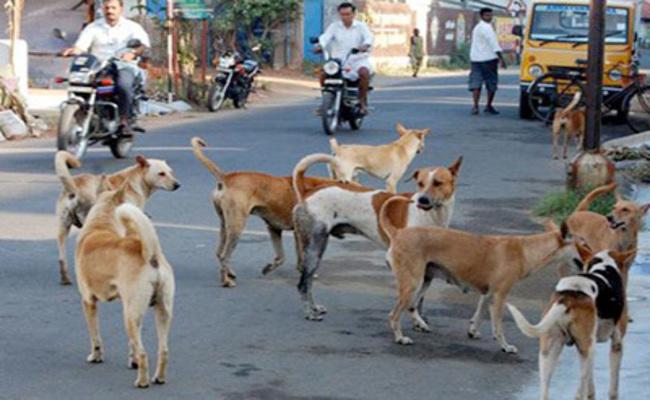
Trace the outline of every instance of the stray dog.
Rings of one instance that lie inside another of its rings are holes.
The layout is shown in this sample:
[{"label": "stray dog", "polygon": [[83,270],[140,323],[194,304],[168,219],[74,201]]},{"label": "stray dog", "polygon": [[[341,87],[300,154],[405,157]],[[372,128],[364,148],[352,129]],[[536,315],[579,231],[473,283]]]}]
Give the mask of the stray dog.
[{"label": "stray dog", "polygon": [[399,123],[395,127],[400,138],[396,141],[389,144],[377,146],[357,145],[339,145],[335,138],[330,138],[330,145],[338,167],[337,172],[330,168],[332,177],[337,180],[348,183],[356,180],[356,174],[360,169],[375,177],[386,180],[386,191],[396,194],[397,184],[416,155],[424,149],[425,137],[430,133],[430,129],[407,129]]},{"label": "stray dog", "polygon": [[563,157],[566,160],[568,151],[568,140],[573,137],[578,148],[582,145],[586,127],[586,111],[584,107],[578,107],[581,99],[581,92],[576,92],[571,102],[565,108],[561,108],[556,111],[553,119],[552,128],[553,154],[553,159],[558,159],[557,152],[558,139],[564,130]]},{"label": "stray dog", "polygon": [[147,159],[139,154],[136,158],[136,164],[111,175],[80,174],[73,177],[70,173],[69,168],[78,168],[82,165],[79,160],[66,151],[58,151],[55,156],[55,171],[62,184],[63,189],[57,201],[56,208],[58,223],[58,232],[57,239],[59,255],[59,264],[61,284],[66,285],[72,284],[68,272],[65,242],[72,226],[81,228],[88,213],[103,191],[116,189],[128,181],[126,189],[126,200],[143,209],[146,201],[157,189],[176,191],[180,186],[172,170],[165,161],[153,159]]},{"label": "stray dog", "polygon": [[[595,189],[586,196],[579,204],[576,209],[569,217],[566,222],[569,231],[576,239],[580,239],[594,252],[599,252],[603,250],[614,250],[619,252],[636,251],[639,230],[641,226],[643,218],[650,208],[650,204],[638,205],[631,201],[623,199],[616,191],[616,202],[610,214],[606,217],[594,212],[588,211],[590,205],[597,197],[615,190],[617,184],[609,184]],[[630,262],[623,271],[623,278],[627,283],[627,273],[635,257],[631,257]]]},{"label": "stray dog", "polygon": [[583,400],[596,398],[593,377],[593,359],[596,343],[611,340],[610,359],[610,384],[609,399],[618,399],[619,374],[622,356],[623,338],[626,332],[628,321],[626,301],[626,287],[623,281],[623,271],[634,256],[633,252],[622,253],[604,250],[592,255],[580,245],[577,246],[587,266],[586,272],[579,275],[562,278],[557,285],[541,321],[536,325],[531,325],[518,309],[508,303],[508,307],[513,316],[518,327],[526,336],[540,338],[539,365],[541,392],[540,400],[548,400],[550,380],[564,345],[575,345],[579,353],[581,365],[581,380],[576,399]]},{"label": "stray dog", "polygon": [[434,227],[417,227],[401,228],[392,222],[390,216],[398,209],[407,206],[410,200],[402,197],[395,197],[384,204],[381,210],[380,225],[390,239],[390,246],[386,258],[397,280],[398,301],[389,315],[390,325],[394,333],[396,343],[405,345],[412,344],[412,340],[401,333],[401,314],[407,310],[414,321],[415,329],[430,333],[429,325],[422,319],[419,305],[434,278],[440,278],[463,286],[466,284],[478,290],[481,294],[477,309],[470,322],[468,333],[470,338],[478,338],[480,324],[486,302],[493,297],[493,302],[490,308],[493,334],[504,352],[516,354],[517,348],[506,341],[502,325],[503,306],[507,296],[513,286],[522,279],[551,263],[577,254],[572,241],[568,241],[566,227],[558,228],[554,226],[552,230],[540,234],[524,236],[478,235],[456,230]]},{"label": "stray dog", "polygon": [[[293,191],[291,177],[277,177],[262,173],[254,172],[237,172],[225,173],[212,161],[206,157],[202,150],[207,144],[199,137],[194,137],[191,142],[195,156],[217,180],[217,184],[212,194],[212,200],[217,214],[221,221],[220,238],[217,250],[217,257],[221,265],[220,272],[221,283],[225,287],[236,287],[236,274],[231,268],[230,261],[232,254],[245,227],[249,215],[257,215],[264,220],[271,238],[275,254],[274,260],[265,266],[262,271],[265,275],[275,270],[284,263],[285,257],[282,241],[282,231],[293,231],[292,211],[296,203],[296,197]],[[333,183],[331,179],[317,178],[310,178],[305,181],[305,185],[310,188]]]},{"label": "stray dog", "polygon": [[[303,158],[294,169],[294,186],[299,202],[294,211],[294,219],[295,233],[300,264],[301,277],[298,286],[304,305],[305,315],[308,320],[322,320],[326,308],[316,304],[311,293],[311,288],[314,275],[319,267],[330,236],[343,238],[346,233],[362,235],[384,248],[389,245],[389,238],[380,227],[378,217],[382,204],[396,195],[388,192],[367,188],[356,184],[340,183],[309,189],[306,185],[305,172],[311,165],[322,162],[336,166],[336,159],[326,154],[316,154]],[[418,192],[404,194],[415,201],[411,204],[403,203],[393,209],[389,217],[397,227],[425,226],[448,226],[453,210],[457,178],[462,162],[461,156],[450,167],[424,168],[416,171],[412,177],[417,181]]]},{"label": "stray dog", "polygon": [[103,360],[103,345],[99,330],[97,311],[97,301],[105,302],[120,298],[123,303],[124,318],[129,344],[128,366],[138,370],[136,386],[143,389],[149,386],[148,358],[141,339],[141,331],[146,309],[151,306],[155,308],[156,329],[158,336],[158,355],[157,366],[153,382],[157,384],[165,384],[168,359],[168,335],[172,318],[174,291],[174,277],[171,265],[167,261],[163,253],[155,230],[149,218],[135,205],[127,203],[129,197],[125,185],[120,190],[103,192],[88,215],[78,238],[75,261],[76,277],[91,341],[91,352],[86,361],[100,364]]}]

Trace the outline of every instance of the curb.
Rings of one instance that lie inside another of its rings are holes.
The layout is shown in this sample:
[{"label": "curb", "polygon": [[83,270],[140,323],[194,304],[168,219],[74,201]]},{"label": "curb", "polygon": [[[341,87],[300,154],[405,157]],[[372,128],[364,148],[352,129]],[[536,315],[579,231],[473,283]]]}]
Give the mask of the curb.
[{"label": "curb", "polygon": [[621,138],[613,139],[603,143],[602,148],[622,147],[636,147],[650,142],[650,131],[643,132]]}]

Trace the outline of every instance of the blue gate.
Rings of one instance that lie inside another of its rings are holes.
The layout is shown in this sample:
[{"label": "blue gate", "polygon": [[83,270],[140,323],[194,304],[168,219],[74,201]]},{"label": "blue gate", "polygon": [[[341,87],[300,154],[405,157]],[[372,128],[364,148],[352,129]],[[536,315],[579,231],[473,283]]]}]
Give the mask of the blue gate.
[{"label": "blue gate", "polygon": [[303,4],[304,10],[303,47],[303,56],[305,61],[318,62],[320,61],[320,57],[318,54],[314,54],[312,50],[313,46],[309,41],[310,38],[314,36],[320,36],[323,30],[323,6],[324,8],[323,0],[304,0]]}]

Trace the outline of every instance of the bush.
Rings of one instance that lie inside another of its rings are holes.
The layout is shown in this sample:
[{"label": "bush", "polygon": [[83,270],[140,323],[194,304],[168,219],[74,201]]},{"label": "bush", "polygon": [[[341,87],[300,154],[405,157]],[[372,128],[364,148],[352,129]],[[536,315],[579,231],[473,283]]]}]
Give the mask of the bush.
[{"label": "bush", "polygon": [[450,55],[450,60],[442,65],[444,68],[453,69],[468,69],[471,63],[470,58],[470,44],[466,42],[461,44],[459,48],[455,49]]},{"label": "bush", "polygon": [[[562,223],[573,212],[580,202],[593,188],[579,191],[566,191],[549,193],[538,202],[534,209],[534,214],[541,217],[545,217],[553,219],[558,224]],[[600,196],[594,200],[588,210],[604,215],[610,213],[616,200],[614,194],[610,193],[605,195]]]}]

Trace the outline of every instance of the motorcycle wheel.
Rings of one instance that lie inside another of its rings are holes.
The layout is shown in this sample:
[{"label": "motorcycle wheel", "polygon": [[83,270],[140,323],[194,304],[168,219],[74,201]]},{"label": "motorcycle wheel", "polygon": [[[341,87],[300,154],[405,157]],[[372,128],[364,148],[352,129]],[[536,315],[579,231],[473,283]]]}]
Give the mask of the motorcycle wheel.
[{"label": "motorcycle wheel", "polygon": [[83,129],[82,125],[83,117],[79,104],[67,104],[62,111],[59,120],[57,134],[57,149],[70,152],[80,159],[84,156],[88,146],[88,139],[83,137]]},{"label": "motorcycle wheel", "polygon": [[246,91],[238,96],[234,99],[233,98],[233,103],[234,107],[238,109],[247,107],[246,106],[249,93],[250,92]]},{"label": "motorcycle wheel", "polygon": [[115,158],[120,159],[126,158],[131,149],[133,145],[133,138],[127,138],[121,137],[118,139],[113,141],[109,144],[110,150],[112,154]]},{"label": "motorcycle wheel", "polygon": [[208,107],[210,111],[215,112],[219,110],[223,104],[225,100],[225,91],[222,83],[218,82],[214,82],[211,87],[209,91],[208,103]]},{"label": "motorcycle wheel", "polygon": [[332,135],[336,132],[338,125],[338,115],[334,115],[334,110],[336,94],[329,92],[323,92],[322,99],[321,113],[322,125],[324,130],[327,135]]},{"label": "motorcycle wheel", "polygon": [[354,114],[348,121],[351,129],[353,130],[357,130],[361,129],[363,123],[364,117],[365,116],[360,115],[358,108],[356,108]]}]

